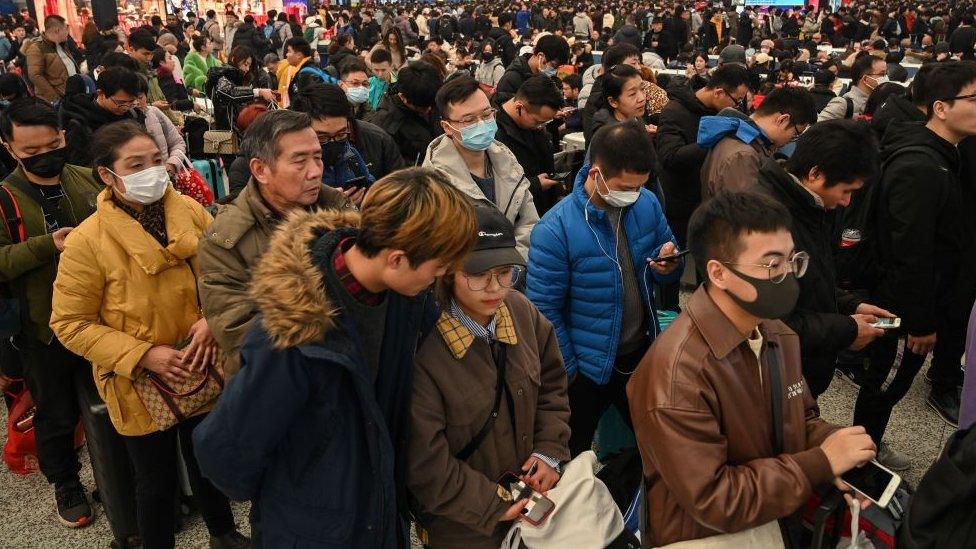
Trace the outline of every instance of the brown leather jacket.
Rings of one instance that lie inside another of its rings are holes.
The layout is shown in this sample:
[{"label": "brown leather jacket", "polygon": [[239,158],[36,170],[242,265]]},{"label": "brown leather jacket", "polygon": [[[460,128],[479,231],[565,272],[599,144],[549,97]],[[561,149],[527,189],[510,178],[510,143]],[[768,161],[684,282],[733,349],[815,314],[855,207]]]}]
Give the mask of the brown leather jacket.
[{"label": "brown leather jacket", "polygon": [[[659,336],[638,367],[627,388],[631,414],[641,454],[646,485],[647,530],[642,535],[646,548],[744,530],[792,514],[809,498],[813,487],[832,480],[831,468],[819,444],[838,427],[823,421],[802,377],[798,336],[780,321],[763,321],[758,328],[763,337],[761,366],[748,342],[714,303],[703,286],[692,295],[683,313]],[[783,409],[783,453],[777,456],[774,449],[775,433],[772,425],[768,354],[779,352]]]}]

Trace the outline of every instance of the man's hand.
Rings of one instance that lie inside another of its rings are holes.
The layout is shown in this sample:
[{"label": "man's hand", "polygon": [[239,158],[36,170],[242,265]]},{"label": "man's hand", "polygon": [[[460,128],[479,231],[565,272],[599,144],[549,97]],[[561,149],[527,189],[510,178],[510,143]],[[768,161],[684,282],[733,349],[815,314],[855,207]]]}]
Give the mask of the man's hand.
[{"label": "man's hand", "polygon": [[645,126],[646,132],[650,135],[655,135],[657,132],[657,126],[652,124],[648,124]]},{"label": "man's hand", "polygon": [[834,477],[834,485],[842,492],[844,493],[844,498],[850,507],[855,499],[858,501],[862,510],[866,509],[872,504],[871,500],[860,494],[853,492],[850,486],[839,477]]},{"label": "man's hand", "polygon": [[862,426],[854,426],[840,429],[831,434],[821,443],[820,447],[827,458],[833,474],[838,477],[849,470],[862,465],[875,458],[876,452],[875,445]]},{"label": "man's hand", "polygon": [[273,90],[269,89],[258,89],[258,96],[266,101],[271,102],[277,102],[276,97]]},{"label": "man's hand", "polygon": [[148,350],[136,365],[151,371],[157,374],[161,377],[168,383],[177,384],[190,377],[191,373],[183,363],[183,353],[169,346],[155,346]]},{"label": "man's hand", "polygon": [[161,110],[166,110],[170,108],[170,105],[168,101],[164,100],[159,100],[152,103],[153,106]]},{"label": "man's hand", "polygon": [[56,248],[58,252],[62,252],[64,250],[64,246],[65,240],[68,235],[73,229],[75,227],[63,227],[55,231],[52,235],[53,241]]},{"label": "man's hand", "polygon": [[524,478],[527,483],[535,490],[540,493],[546,493],[557,483],[560,478],[560,474],[542,460],[532,455],[523,465],[522,470],[527,474]]},{"label": "man's hand", "polygon": [[[677,268],[679,261],[676,260],[672,261],[660,262],[653,259],[648,259],[648,265],[656,272],[663,275],[669,274]],[[666,242],[660,250],[658,257],[664,257],[675,254],[678,251],[676,245],[672,242]]]},{"label": "man's hand", "polygon": [[880,318],[895,318],[896,315],[880,307],[866,303],[862,303],[857,306],[855,312],[856,314],[869,315],[873,315]]},{"label": "man's hand", "polygon": [[878,320],[876,316],[868,314],[855,314],[850,317],[856,322],[857,328],[857,336],[853,343],[848,348],[853,351],[859,351],[865,347],[877,338],[884,335],[884,330],[871,326]]},{"label": "man's hand", "polygon": [[353,204],[358,208],[361,204],[364,198],[367,190],[363,187],[350,187],[341,190]]},{"label": "man's hand", "polygon": [[908,336],[907,346],[914,354],[925,357],[933,350],[937,340],[937,334],[934,332],[924,336]]},{"label": "man's hand", "polygon": [[204,371],[206,367],[212,365],[215,361],[218,348],[215,340],[205,318],[201,318],[192,325],[189,331],[190,342],[183,352],[182,363],[192,372],[200,372]]},{"label": "man's hand", "polygon": [[560,183],[559,181],[549,178],[547,173],[542,173],[537,176],[539,180],[540,184],[542,188],[547,190]]}]

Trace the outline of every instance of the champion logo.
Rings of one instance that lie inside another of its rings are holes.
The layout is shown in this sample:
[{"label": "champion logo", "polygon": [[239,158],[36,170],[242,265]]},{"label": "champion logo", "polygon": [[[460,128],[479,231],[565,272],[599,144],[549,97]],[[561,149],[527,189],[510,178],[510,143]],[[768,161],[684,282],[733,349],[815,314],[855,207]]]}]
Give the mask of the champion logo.
[{"label": "champion logo", "polygon": [[503,233],[488,233],[483,231],[479,231],[478,236],[481,237],[499,237],[503,236]]}]

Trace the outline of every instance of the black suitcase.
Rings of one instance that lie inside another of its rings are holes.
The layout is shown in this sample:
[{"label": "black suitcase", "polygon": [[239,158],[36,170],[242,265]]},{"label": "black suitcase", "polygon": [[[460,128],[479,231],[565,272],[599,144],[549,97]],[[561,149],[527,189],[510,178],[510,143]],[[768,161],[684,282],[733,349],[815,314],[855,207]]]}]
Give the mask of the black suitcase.
[{"label": "black suitcase", "polygon": [[114,538],[112,548],[125,549],[140,546],[138,535],[135,498],[135,482],[128,455],[122,437],[111,423],[106,406],[97,392],[92,375],[80,376],[83,380],[78,388],[79,405],[86,438],[87,445],[97,487],[96,499],[100,501],[110,525]]}]

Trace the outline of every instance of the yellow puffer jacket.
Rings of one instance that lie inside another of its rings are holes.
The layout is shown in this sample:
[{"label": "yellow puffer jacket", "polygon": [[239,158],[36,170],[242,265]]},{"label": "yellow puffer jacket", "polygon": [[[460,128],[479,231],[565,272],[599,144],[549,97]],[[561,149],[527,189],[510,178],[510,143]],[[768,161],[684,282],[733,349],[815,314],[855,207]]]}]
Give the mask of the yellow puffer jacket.
[{"label": "yellow puffer jacket", "polygon": [[163,198],[169,244],[165,249],[133,218],[117,207],[111,196],[111,189],[107,188],[98,195],[96,212],[70,233],[61,256],[53,294],[51,328],[64,346],[92,363],[96,385],[109,410],[111,420],[120,434],[132,436],[144,435],[159,430],[132,386],[138,362],[151,347],[158,345],[174,345],[185,339],[191,326],[200,318],[196,281],[198,240],[213,219],[196,201],[169,188]]}]

